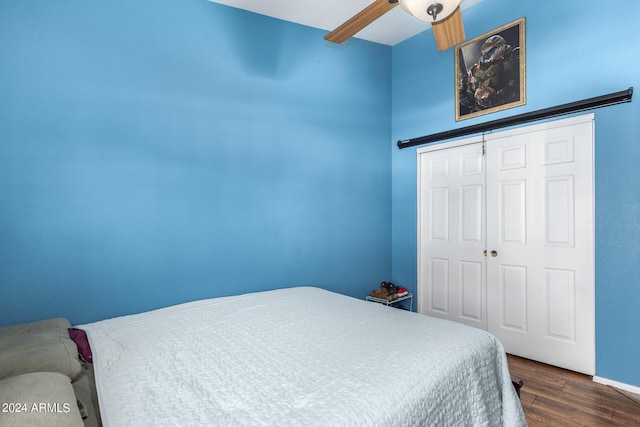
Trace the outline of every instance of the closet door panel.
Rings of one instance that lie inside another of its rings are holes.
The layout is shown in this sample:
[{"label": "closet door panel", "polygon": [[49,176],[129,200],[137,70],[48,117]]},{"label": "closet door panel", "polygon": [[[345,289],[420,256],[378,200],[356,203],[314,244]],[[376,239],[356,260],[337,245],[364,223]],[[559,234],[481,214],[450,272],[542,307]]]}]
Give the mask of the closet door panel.
[{"label": "closet door panel", "polygon": [[526,188],[526,180],[517,180],[511,181],[507,180],[498,183],[498,211],[500,228],[498,229],[500,242],[504,244],[508,243],[522,245],[526,245],[526,205],[527,201]]},{"label": "closet door panel", "polygon": [[454,148],[429,151],[418,155],[419,180],[418,184],[419,214],[419,260],[418,309],[421,313],[456,321],[486,329],[485,262],[483,252],[485,247],[484,192],[484,159],[482,145],[476,138]]},{"label": "closet door panel", "polygon": [[569,119],[510,132],[497,133],[487,138],[487,251],[488,330],[500,339],[507,352],[591,375],[595,373],[595,351],[593,187],[593,124],[591,120]]},{"label": "closet door panel", "polygon": [[461,289],[461,317],[473,322],[482,322],[483,310],[482,304],[483,288],[483,276],[484,270],[483,263],[477,262],[461,261],[459,265],[460,269]]}]

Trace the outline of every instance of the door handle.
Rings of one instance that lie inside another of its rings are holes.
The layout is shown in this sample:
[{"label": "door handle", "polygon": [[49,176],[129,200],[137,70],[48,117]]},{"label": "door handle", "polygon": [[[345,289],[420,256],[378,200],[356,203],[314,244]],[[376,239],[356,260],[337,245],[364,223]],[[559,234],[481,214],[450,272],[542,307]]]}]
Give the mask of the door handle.
[{"label": "door handle", "polygon": [[483,253],[483,254],[486,258],[487,254],[487,250],[484,250]]},{"label": "door handle", "polygon": [[491,256],[494,257],[496,257],[498,254],[498,252],[494,250],[491,251]]}]

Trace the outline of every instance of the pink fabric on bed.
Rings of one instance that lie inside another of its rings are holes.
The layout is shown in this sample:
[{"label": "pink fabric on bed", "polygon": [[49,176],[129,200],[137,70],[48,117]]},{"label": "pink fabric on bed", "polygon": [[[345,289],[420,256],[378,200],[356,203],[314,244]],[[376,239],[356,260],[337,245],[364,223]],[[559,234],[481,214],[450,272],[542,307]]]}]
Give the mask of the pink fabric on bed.
[{"label": "pink fabric on bed", "polygon": [[78,352],[80,359],[88,363],[93,363],[92,358],[92,354],[88,339],[85,331],[80,329],[74,328],[68,328],[70,338],[73,340],[78,348]]}]

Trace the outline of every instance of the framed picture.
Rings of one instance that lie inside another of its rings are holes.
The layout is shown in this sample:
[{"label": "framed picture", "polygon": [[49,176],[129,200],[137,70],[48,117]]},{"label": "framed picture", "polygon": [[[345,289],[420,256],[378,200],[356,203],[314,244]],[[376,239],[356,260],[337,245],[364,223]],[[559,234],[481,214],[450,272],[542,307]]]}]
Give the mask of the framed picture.
[{"label": "framed picture", "polygon": [[455,93],[456,121],[470,118],[526,104],[526,80],[525,21],[524,17],[456,46],[455,51]]}]

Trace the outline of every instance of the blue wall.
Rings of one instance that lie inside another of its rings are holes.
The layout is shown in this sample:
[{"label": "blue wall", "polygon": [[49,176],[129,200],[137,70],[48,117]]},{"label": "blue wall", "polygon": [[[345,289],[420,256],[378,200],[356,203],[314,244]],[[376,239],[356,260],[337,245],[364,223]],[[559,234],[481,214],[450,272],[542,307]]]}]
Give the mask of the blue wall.
[{"label": "blue wall", "polygon": [[166,0],[58,1],[0,2],[0,325],[60,316],[81,323],[201,298],[298,285],[315,285],[360,297],[390,277],[391,176],[390,169],[391,47],[354,40],[339,48],[322,40],[325,32],[200,0]]},{"label": "blue wall", "polygon": [[[416,154],[414,148],[397,150],[395,141],[424,135],[544,108],[640,86],[640,60],[637,54],[640,36],[637,30],[640,2],[629,1],[607,4],[605,19],[593,6],[577,0],[554,2],[552,14],[537,1],[486,0],[463,12],[467,40],[524,16],[526,20],[527,105],[521,107],[456,123],[454,105],[454,49],[437,53],[431,32],[427,31],[395,46],[392,53],[393,92],[392,107],[392,276],[394,281],[415,285],[417,280],[416,251]],[[596,219],[596,375],[640,387],[640,239],[640,124],[640,100],[632,103],[596,110],[595,183]]]}]

